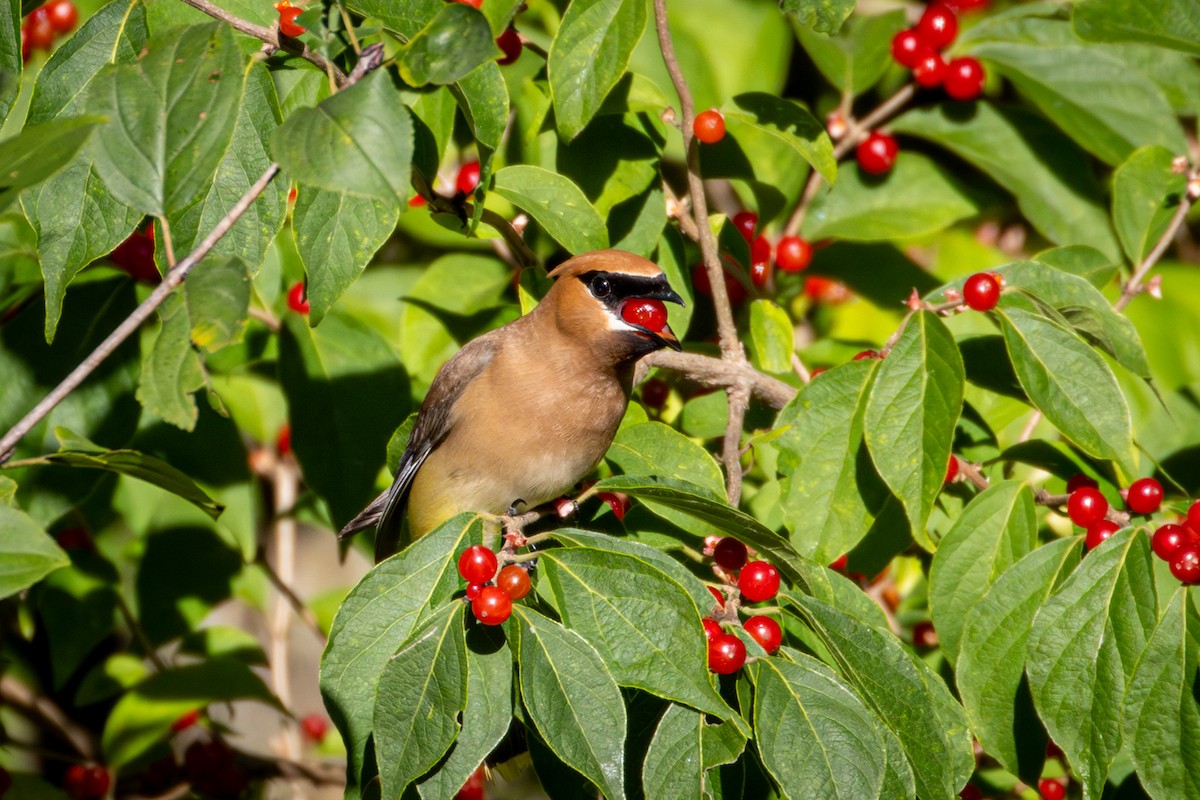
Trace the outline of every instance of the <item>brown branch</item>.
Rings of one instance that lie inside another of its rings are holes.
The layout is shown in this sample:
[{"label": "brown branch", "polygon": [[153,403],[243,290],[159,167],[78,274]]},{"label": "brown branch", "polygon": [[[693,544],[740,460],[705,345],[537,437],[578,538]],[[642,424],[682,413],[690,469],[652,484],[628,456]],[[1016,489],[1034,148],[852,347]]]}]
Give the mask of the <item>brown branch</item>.
[{"label": "brown branch", "polygon": [[95,760],[98,756],[98,746],[92,735],[84,728],[73,721],[50,699],[37,694],[28,686],[10,675],[0,676],[0,700],[28,719],[56,733],[72,746],[86,760]]},{"label": "brown branch", "polygon": [[1200,187],[1196,186],[1197,171],[1193,170],[1189,176],[1187,189],[1167,227],[1153,249],[1138,266],[1124,286],[1121,294],[1113,305],[1118,312],[1123,311],[1135,296],[1143,291],[1142,281],[1163,255],[1184,223],[1192,205],[1197,199],[1196,192]]},{"label": "brown branch", "polygon": [[214,18],[227,23],[236,30],[258,39],[270,46],[297,55],[333,76],[339,87],[344,87],[348,82],[348,76],[336,65],[301,42],[279,35],[278,27],[264,27],[240,18],[205,0],[181,0],[185,3]]},{"label": "brown branch", "polygon": [[727,498],[732,506],[737,507],[740,503],[744,473],[741,464],[741,436],[750,397],[750,386],[744,379],[727,389],[729,415],[723,441],[722,458],[726,472],[726,482]]},{"label": "brown branch", "polygon": [[262,569],[273,586],[287,602],[295,613],[322,643],[328,641],[315,615],[295,592],[276,572],[270,564],[263,551],[259,550],[256,555],[254,563]]},{"label": "brown branch", "polygon": [[56,387],[0,439],[0,464],[8,459],[19,442],[26,435],[81,383],[152,315],[173,291],[181,285],[189,272],[233,226],[279,172],[279,166],[273,163],[244,194],[193,251],[167,272],[162,281],[142,303]]},{"label": "brown branch", "polygon": [[761,373],[747,362],[734,362],[700,354],[660,350],[642,359],[648,366],[674,370],[700,383],[711,386],[729,388],[745,383],[753,397],[776,409],[782,408],[795,397],[798,389],[777,379]]}]

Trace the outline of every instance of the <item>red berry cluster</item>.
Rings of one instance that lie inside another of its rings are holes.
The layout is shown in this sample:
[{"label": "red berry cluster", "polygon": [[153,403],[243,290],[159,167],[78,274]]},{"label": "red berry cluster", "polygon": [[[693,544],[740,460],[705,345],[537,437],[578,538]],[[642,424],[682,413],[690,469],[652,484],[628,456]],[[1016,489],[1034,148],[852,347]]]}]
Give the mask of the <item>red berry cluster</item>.
[{"label": "red berry cluster", "polygon": [[78,21],[78,11],[72,0],[54,0],[33,10],[23,22],[20,30],[21,36],[22,62],[28,62],[34,50],[40,49],[50,51],[56,38],[71,31]]},{"label": "red berry cluster", "polygon": [[[1183,583],[1190,585],[1200,583],[1200,500],[1192,503],[1185,518],[1180,520],[1180,524],[1165,524],[1159,527],[1152,536],[1151,545],[1155,555],[1167,562],[1173,575]],[[1133,486],[1129,493],[1132,508]]]},{"label": "red berry cluster", "polygon": [[[736,574],[736,585],[743,601],[760,602],[773,599],[780,588],[780,576],[777,568],[764,560],[749,561],[750,554],[746,545],[731,537],[723,537],[711,543],[711,552],[719,573],[731,586]],[[730,674],[740,669],[746,661],[745,645],[736,634],[724,631],[716,617],[707,615],[702,621],[708,645],[708,666],[711,671],[718,674]],[[773,618],[763,615],[753,615],[741,623],[744,629],[768,654],[776,652],[782,643],[782,630]],[[709,587],[719,605],[725,607],[725,598],[721,591]]]},{"label": "red berry cluster", "polygon": [[111,784],[111,777],[107,769],[98,765],[91,765],[73,764],[66,770],[63,787],[70,800],[98,800],[106,796]]},{"label": "red berry cluster", "polygon": [[183,770],[184,776],[195,792],[203,796],[219,798],[239,798],[246,792],[248,785],[247,776],[237,764],[232,750],[222,740],[214,739],[210,741],[198,741],[190,745],[185,752]]},{"label": "red berry cluster", "polygon": [[963,101],[975,99],[981,94],[985,75],[983,68],[977,60],[968,56],[956,58],[947,63],[940,52],[953,43],[958,31],[958,22],[954,10],[945,2],[933,2],[926,9],[915,27],[903,30],[893,38],[891,48],[894,61],[912,70],[914,81],[925,89],[941,86],[952,99]]},{"label": "red berry cluster", "polygon": [[1116,522],[1106,519],[1109,509],[1109,503],[1092,480],[1091,485],[1084,481],[1079,481],[1080,485],[1069,493],[1067,503],[1068,515],[1074,524],[1087,530],[1086,545],[1089,550],[1096,547],[1115,533],[1120,527]]},{"label": "red berry cluster", "polygon": [[531,589],[531,582],[527,571],[521,566],[514,564],[507,565],[497,573],[498,561],[495,552],[483,545],[473,545],[465,549],[458,560],[458,573],[467,582],[466,597],[471,604],[472,611],[477,620],[486,625],[499,625],[511,616],[513,602],[524,598]]},{"label": "red berry cluster", "polygon": [[[782,236],[774,246],[766,236],[757,234],[759,215],[750,211],[743,211],[734,215],[731,221],[750,247],[750,279],[754,286],[761,288],[768,284],[773,252],[775,268],[788,273],[798,273],[807,268],[812,261],[813,249],[812,244],[798,236]],[[744,288],[733,276],[726,275],[726,287],[731,303],[741,302],[747,296]],[[703,263],[693,269],[693,278],[697,291],[711,296],[711,287]]]}]

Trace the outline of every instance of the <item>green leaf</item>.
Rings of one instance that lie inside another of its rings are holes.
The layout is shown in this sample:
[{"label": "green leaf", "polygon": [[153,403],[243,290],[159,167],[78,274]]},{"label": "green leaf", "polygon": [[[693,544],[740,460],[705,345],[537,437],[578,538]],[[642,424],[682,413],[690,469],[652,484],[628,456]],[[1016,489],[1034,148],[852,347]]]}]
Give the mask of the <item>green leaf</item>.
[{"label": "green leaf", "polygon": [[1155,624],[1154,584],[1147,537],[1137,530],[1125,528],[1088,554],[1060,590],[1043,605],[1035,618],[1029,642],[1026,669],[1036,708],[1052,739],[1062,749],[1081,784],[1087,800],[1100,797],[1113,759],[1121,749],[1120,706],[1116,699],[1123,697],[1135,665]]},{"label": "green leaf", "polygon": [[64,466],[98,469],[130,476],[159,487],[193,504],[215,520],[225,508],[198,487],[190,477],[170,464],[156,457],[128,449],[109,450],[98,446],[84,438],[64,428],[56,428],[55,432],[61,444],[59,452],[23,460],[20,464],[56,464]]},{"label": "green leaf", "polygon": [[[126,238],[143,215],[116,201],[95,172],[89,149],[80,150],[67,167],[39,185],[22,193],[22,206],[37,235],[37,248],[46,287],[46,341],[53,342],[67,286],[84,265],[108,252]],[[144,47],[148,34],[144,4],[134,0],[111,2],[85,21],[79,30],[55,50],[39,72],[31,100],[27,126],[86,110],[86,93],[92,78],[108,63],[132,63]]]},{"label": "green leaf", "polygon": [[1060,244],[1087,243],[1114,259],[1120,251],[1100,201],[1101,192],[1086,158],[1072,142],[1039,117],[1011,109],[999,109],[981,100],[968,106],[946,104],[910,111],[888,124],[892,132],[916,135],[947,149],[972,164],[1011,193],[1027,220],[1050,241]]},{"label": "green leaf", "polygon": [[698,608],[682,587],[656,568],[633,557],[607,551],[578,547],[547,551],[539,560],[539,568],[553,595],[565,627],[580,634],[595,648],[619,685],[635,687],[726,720],[736,716],[710,685],[705,658],[705,643]]},{"label": "green leaf", "polygon": [[672,704],[660,720],[646,754],[642,775],[642,786],[646,798],[702,797],[707,780],[705,773],[708,769],[735,761],[745,747],[746,739],[732,724],[724,723],[719,725],[707,724],[704,714],[680,705]]},{"label": "green leaf", "polygon": [[700,487],[677,479],[619,475],[599,481],[594,487],[597,491],[610,491],[623,492],[643,501],[652,501],[682,512],[691,517],[712,523],[729,536],[733,536],[759,551],[761,557],[771,561],[789,581],[795,581],[801,574],[800,557],[789,542],[752,517],[731,506],[722,498],[713,496]]},{"label": "green leaf", "polygon": [[367,17],[378,19],[387,29],[399,34],[404,39],[412,38],[445,6],[441,0],[404,0],[400,3],[393,0],[351,0],[347,6]]},{"label": "green leaf", "polygon": [[483,522],[474,515],[459,515],[396,555],[375,566],[351,591],[338,610],[321,663],[320,688],[327,708],[346,745],[348,785],[358,788],[364,765],[364,750],[373,728],[377,686],[380,675],[399,646],[461,587],[456,565],[458,555],[470,544],[481,543]]},{"label": "green leaf", "polygon": [[778,782],[785,796],[800,798],[820,797],[832,800],[880,797],[886,764],[877,757],[884,746],[877,720],[860,698],[825,665],[798,651],[788,651],[790,661],[773,657],[758,660],[753,672],[755,685],[754,714],[757,747],[765,767]]},{"label": "green leaf", "polygon": [[229,25],[217,22],[172,29],[148,41],[146,53],[137,63],[107,66],[92,80],[88,92],[88,111],[108,117],[111,121],[99,131],[92,148],[96,169],[111,192],[122,202],[146,214],[171,217],[195,204],[209,189],[232,138],[243,96],[248,67]]},{"label": "green leaf", "polygon": [[[385,460],[386,447],[391,434],[407,415],[410,395],[403,367],[389,343],[364,321],[342,314],[329,314],[319,328],[311,329],[301,315],[287,314],[280,339],[279,375],[289,404],[293,447],[308,485],[327,500],[338,527],[362,509],[375,493],[374,482]],[[354,404],[346,403],[347,396],[356,398]]]},{"label": "green leaf", "polygon": [[1163,147],[1153,146],[1137,150],[1114,171],[1112,211],[1115,228],[1130,263],[1138,266],[1162,236],[1186,190],[1186,177],[1173,171],[1174,154]]},{"label": "green leaf", "polygon": [[584,638],[525,606],[515,605],[513,614],[519,624],[520,688],[528,716],[542,738],[558,758],[596,785],[611,800],[624,800],[624,743],[626,732],[626,711],[618,686],[599,655]]},{"label": "green leaf", "polygon": [[[250,69],[232,140],[211,180],[196,203],[172,213],[170,218],[171,234],[176,255],[180,257],[192,251],[272,164],[267,145],[271,134],[279,125],[282,115],[270,73],[263,64],[255,64]],[[284,223],[289,188],[287,181],[276,178],[210,251],[210,256],[236,257],[244,261],[252,276],[257,274],[269,246]],[[167,263],[161,235],[156,243],[159,263]]]},{"label": "green leaf", "polygon": [[315,326],[322,320],[337,300],[358,278],[374,255],[393,233],[398,219],[398,210],[395,204],[376,199],[306,187],[298,191],[293,212],[293,232],[299,253],[307,274],[307,295],[310,305],[310,324]]},{"label": "green leaf", "polygon": [[528,165],[513,165],[495,172],[494,191],[531,215],[545,231],[569,252],[575,254],[608,247],[608,235],[604,221],[579,188],[568,178],[540,167]]},{"label": "green leaf", "polygon": [[232,344],[240,339],[247,321],[250,297],[250,284],[246,265],[237,257],[221,258],[207,257],[189,273],[184,289],[188,316],[191,323],[190,339],[194,345],[211,352]]},{"label": "green leaf", "polygon": [[289,175],[299,182],[330,191],[377,199],[403,207],[408,197],[413,146],[413,125],[410,115],[385,71],[376,71],[344,90],[338,92],[314,107],[296,111],[272,134],[270,152]]},{"label": "green leaf", "polygon": [[467,701],[467,659],[463,624],[464,603],[451,601],[441,607],[387,662],[379,678],[374,714],[374,737],[383,797],[399,797],[413,781],[434,766],[448,750],[459,732],[458,715],[465,709]]},{"label": "green leaf", "polygon": [[513,655],[499,630],[475,624],[466,633],[467,699],[460,732],[444,762],[417,786],[420,795],[428,800],[452,800],[471,774],[502,739],[512,723],[513,711],[512,681],[513,677]]},{"label": "green leaf", "polygon": [[958,659],[963,628],[968,612],[985,595],[992,584],[1014,564],[1034,549],[1038,534],[1033,494],[1027,485],[1015,481],[996,482],[970,501],[939,543],[932,562],[929,578],[929,605],[941,648],[952,664]]},{"label": "green leaf", "polygon": [[647,21],[647,4],[639,0],[576,0],[569,5],[551,45],[547,59],[547,70],[558,130],[566,140],[574,139],[595,116],[604,100],[625,73],[634,48],[642,37]]},{"label": "green leaf", "polygon": [[1141,784],[1150,796],[1159,800],[1200,794],[1200,755],[1195,746],[1200,739],[1200,713],[1194,693],[1194,682],[1200,650],[1196,617],[1188,607],[1189,588],[1180,585],[1174,592],[1164,614],[1147,642],[1130,679],[1123,706],[1122,732]]},{"label": "green leaf", "polygon": [[25,127],[19,134],[0,142],[0,212],[13,204],[22,190],[40,183],[53,175],[68,164],[96,128],[104,121],[101,116],[64,117]]},{"label": "green leaf", "polygon": [[1165,0],[1148,5],[1137,0],[1084,0],[1075,5],[1072,20],[1076,34],[1085,40],[1098,41],[1130,41],[1145,42],[1181,51],[1194,56],[1200,56],[1200,9],[1190,0]]},{"label": "green leaf", "polygon": [[106,765],[117,767],[130,763],[159,743],[169,735],[171,724],[183,714],[212,703],[240,700],[256,700],[283,712],[283,707],[258,675],[246,664],[231,658],[214,658],[199,663],[167,669],[153,674],[121,697],[107,719],[101,741]]},{"label": "green leaf", "polygon": [[862,437],[862,419],[866,406],[867,392],[878,361],[864,360],[838,366],[805,385],[795,399],[780,413],[775,427],[782,432],[776,443],[780,450],[781,502],[784,522],[798,551],[821,563],[828,563],[849,550],[862,539],[887,494],[867,456]]},{"label": "green leaf", "polygon": [[0,563],[0,599],[6,598],[24,590],[41,580],[50,573],[71,563],[68,556],[46,532],[31,518],[19,509],[0,504],[0,551],[4,556]]},{"label": "green leaf", "polygon": [[971,734],[962,710],[937,674],[903,647],[894,636],[864,624],[812,598],[782,592],[779,597],[810,626],[828,650],[840,674],[862,697],[883,723],[897,736],[913,770],[918,797],[950,798],[964,785],[974,770]]},{"label": "green leaf", "polygon": [[1115,459],[1131,474],[1135,473],[1130,415],[1127,403],[1108,364],[1089,346],[1071,332],[1047,317],[1018,306],[1011,295],[1004,295],[996,312],[1010,357],[1019,380],[1030,399],[1049,421],[1078,446],[1093,457]]},{"label": "green leaf", "polygon": [[423,86],[429,83],[441,85],[458,81],[478,66],[497,57],[499,53],[489,22],[480,11],[468,4],[451,3],[445,5],[428,24],[408,40],[397,55],[397,67],[402,78],[411,86]]},{"label": "green leaf", "polygon": [[750,92],[736,95],[724,112],[728,131],[735,139],[744,138],[745,128],[751,128],[798,154],[830,184],[834,182],[838,172],[830,140],[823,126],[807,109],[796,103],[765,92]]},{"label": "green leaf", "polygon": [[506,83],[499,67],[493,60],[478,67],[451,87],[457,101],[478,142],[485,147],[493,151],[499,148],[507,124],[509,112],[509,96]]},{"label": "green leaf", "polygon": [[885,13],[852,17],[836,36],[824,35],[802,25],[795,26],[799,40],[816,67],[834,86],[852,96],[858,96],[876,84],[883,76],[892,61],[890,47],[892,38],[905,26],[905,16],[899,8]]},{"label": "green leaf", "polygon": [[944,483],[956,422],[962,410],[965,382],[965,372],[960,353],[952,335],[938,316],[922,310],[910,318],[897,342],[879,367],[869,395],[864,420],[864,440],[880,475],[904,506],[916,541],[931,551],[935,545],[926,530],[926,523]]},{"label": "green leaf", "polygon": [[0,124],[7,118],[17,99],[20,91],[20,82],[18,77],[22,69],[23,62],[20,33],[22,12],[19,0],[7,0],[0,8]]},{"label": "green leaf", "polygon": [[1021,93],[1027,96],[1044,114],[1084,148],[1112,166],[1121,163],[1133,150],[1146,145],[1161,145],[1181,154],[1187,146],[1172,108],[1155,84],[1110,51],[1080,43],[1067,22],[1029,17],[1003,26],[1005,39],[985,39],[972,43],[972,54],[987,60],[991,68],[1011,81]]},{"label": "green leaf", "polygon": [[[627,426],[619,430],[605,457],[627,475],[650,475],[683,481],[702,489],[712,498],[721,498],[724,492],[723,478],[719,467],[710,453],[691,439],[661,422],[653,421]],[[693,517],[652,501],[647,505],[654,513],[683,528],[701,536],[720,533],[719,529],[700,523]]]},{"label": "green leaf", "polygon": [[979,213],[978,206],[942,166],[921,154],[904,152],[898,156],[891,172],[882,177],[869,175],[856,167],[841,170],[838,182],[828,193],[818,196],[805,218],[801,233],[810,241],[832,238],[855,241],[870,241],[917,237],[943,230],[955,222]]},{"label": "green leaf", "polygon": [[957,686],[972,729],[987,753],[995,757],[1006,770],[1033,785],[1041,775],[1045,754],[1046,736],[1033,708],[1025,673],[1025,658],[1034,616],[1055,588],[1057,577],[1069,572],[1078,561],[1080,538],[1056,539],[1036,549],[999,576],[983,598],[966,613],[956,667]]},{"label": "green leaf", "polygon": [[204,366],[191,343],[191,326],[185,303],[181,297],[169,297],[160,308],[161,326],[150,347],[144,351],[137,396],[146,410],[181,429],[191,431],[195,426],[198,413],[192,394],[205,384]]},{"label": "green leaf", "polygon": [[819,33],[836,34],[855,8],[855,0],[781,0],[781,10],[799,22],[810,27]]},{"label": "green leaf", "polygon": [[792,322],[786,311],[769,299],[757,299],[750,304],[750,341],[754,363],[761,370],[774,373],[786,373],[792,370],[791,359],[794,348],[794,335]]}]

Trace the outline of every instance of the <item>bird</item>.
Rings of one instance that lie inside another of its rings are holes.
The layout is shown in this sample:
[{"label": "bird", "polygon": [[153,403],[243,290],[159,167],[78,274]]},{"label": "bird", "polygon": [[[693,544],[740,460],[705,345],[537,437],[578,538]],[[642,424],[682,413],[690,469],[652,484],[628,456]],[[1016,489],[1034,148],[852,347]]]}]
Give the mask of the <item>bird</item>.
[{"label": "bird", "polygon": [[554,284],[530,313],[468,342],[438,371],[421,406],[392,484],[341,530],[340,539],[375,526],[375,561],[381,561],[461,511],[499,516],[538,506],[565,494],[600,462],[612,441],[628,406],[637,360],[664,347],[682,350],[679,340],[663,319],[661,330],[625,320],[623,310],[630,301],[653,300],[684,304],[658,264],[626,251],[611,249],[588,252],[568,259],[548,273]]}]

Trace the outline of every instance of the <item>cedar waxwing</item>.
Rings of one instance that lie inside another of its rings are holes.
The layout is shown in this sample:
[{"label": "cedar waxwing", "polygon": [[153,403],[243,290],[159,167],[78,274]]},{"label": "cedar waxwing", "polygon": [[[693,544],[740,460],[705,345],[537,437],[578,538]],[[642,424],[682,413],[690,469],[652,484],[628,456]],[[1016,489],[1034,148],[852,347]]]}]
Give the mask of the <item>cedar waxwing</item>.
[{"label": "cedar waxwing", "polygon": [[626,301],[645,298],[684,303],[656,264],[632,253],[606,249],[573,257],[550,272],[554,285],[531,313],[467,343],[437,374],[422,405],[391,487],[342,529],[342,538],[374,524],[377,528],[375,555],[377,562],[397,551],[407,508],[407,542],[417,539],[457,513],[468,511],[499,515],[532,508],[563,495],[599,463],[614,437],[629,401],[636,360],[663,347],[682,348],[668,325],[657,331],[624,320],[621,310]]}]

